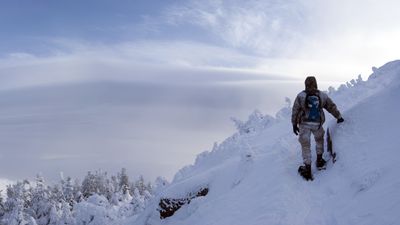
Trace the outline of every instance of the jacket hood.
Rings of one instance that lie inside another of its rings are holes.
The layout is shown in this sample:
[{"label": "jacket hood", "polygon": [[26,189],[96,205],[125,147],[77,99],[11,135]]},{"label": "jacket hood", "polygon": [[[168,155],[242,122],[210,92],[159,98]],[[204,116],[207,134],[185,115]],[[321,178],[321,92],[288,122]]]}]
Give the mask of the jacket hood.
[{"label": "jacket hood", "polygon": [[313,76],[308,76],[305,80],[305,90],[308,91],[316,90],[318,89],[317,84],[316,78]]}]

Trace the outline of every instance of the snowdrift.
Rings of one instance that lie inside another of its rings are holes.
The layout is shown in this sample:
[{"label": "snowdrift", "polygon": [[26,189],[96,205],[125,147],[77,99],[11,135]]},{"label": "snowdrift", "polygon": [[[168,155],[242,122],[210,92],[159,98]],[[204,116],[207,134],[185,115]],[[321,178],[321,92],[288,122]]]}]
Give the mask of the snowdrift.
[{"label": "snowdrift", "polygon": [[[335,90],[330,89],[328,94],[337,104],[345,120],[344,124],[336,125],[332,117],[328,117],[325,126],[332,126],[333,130],[334,147],[338,154],[338,160],[334,165],[330,162],[325,171],[317,171],[313,164],[314,182],[305,182],[297,173],[297,168],[301,163],[300,148],[296,136],[292,134],[290,121],[291,105],[290,101],[275,117],[266,116],[257,111],[252,114],[247,122],[235,121],[239,131],[220,144],[215,144],[211,151],[200,154],[193,165],[183,168],[176,174],[172,183],[159,194],[139,217],[126,222],[126,224],[149,225],[165,224],[206,225],[238,225],[291,224],[323,225],[348,224],[356,225],[399,224],[400,200],[400,177],[398,173],[400,166],[400,139],[398,133],[400,126],[400,61],[393,61],[379,68],[373,68],[373,74],[364,82],[360,77]],[[163,198],[184,198],[187,194],[205,187],[209,188],[208,194],[191,200],[189,204],[184,205],[172,216],[161,220],[159,213],[159,201]],[[315,160],[315,150],[312,158]],[[330,157],[325,153],[325,159]]]}]

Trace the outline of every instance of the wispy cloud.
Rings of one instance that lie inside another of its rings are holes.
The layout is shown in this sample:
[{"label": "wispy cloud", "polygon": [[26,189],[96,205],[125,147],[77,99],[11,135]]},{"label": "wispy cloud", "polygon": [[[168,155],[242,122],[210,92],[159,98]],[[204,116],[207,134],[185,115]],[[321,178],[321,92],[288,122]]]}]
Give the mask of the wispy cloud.
[{"label": "wispy cloud", "polygon": [[[261,72],[253,69],[265,59],[261,57],[241,53],[234,49],[215,46],[202,43],[186,41],[142,41],[119,43],[113,45],[97,44],[66,40],[53,40],[52,43],[57,43],[58,49],[65,49],[52,55],[43,57],[25,53],[14,53],[0,60],[1,80],[0,89],[8,89],[17,87],[89,80],[118,80],[175,83],[190,82],[190,79],[205,82],[220,81],[222,74],[227,80],[236,79],[242,80],[251,79],[277,79],[277,74]],[[279,79],[288,79],[282,77]]]},{"label": "wispy cloud", "polygon": [[[100,11],[90,13],[90,22],[79,27],[74,19],[69,25],[68,20],[54,19],[65,25],[64,29],[57,28],[57,33],[50,27],[35,29],[29,33],[19,27],[18,34],[24,34],[24,39],[35,39],[34,44],[27,46],[19,46],[7,57],[2,58],[0,64],[9,66],[27,62],[35,64],[53,61],[75,61],[74,72],[88,61],[128,61],[132,64],[153,67],[157,65],[168,65],[172,67],[207,67],[248,69],[262,73],[285,74],[302,77],[306,74],[317,73],[327,80],[332,79],[345,81],[360,73],[368,75],[372,65],[379,65],[396,58],[400,48],[396,41],[400,38],[400,29],[397,25],[400,15],[396,10],[400,5],[397,1],[390,0],[378,1],[366,0],[345,1],[283,0],[263,1],[253,0],[245,1],[233,0],[229,1],[217,0],[188,0],[190,1],[164,3],[154,8],[141,1],[139,5],[129,4],[124,7],[110,4],[96,6]],[[92,35],[70,35],[81,30],[89,30],[96,28],[101,33],[88,32]],[[112,19],[103,26],[95,21],[103,21],[103,13],[110,13]],[[55,11],[65,13],[61,7],[51,4]],[[128,13],[131,8],[135,8],[137,13],[133,17]],[[55,17],[48,12],[40,18],[44,21],[44,16]],[[137,11],[152,8],[151,12]],[[43,49],[33,51],[32,46]],[[111,7],[111,11],[102,11]],[[39,33],[48,29],[47,33]],[[43,51],[47,54],[37,54]],[[101,20],[95,19],[101,16]]]},{"label": "wispy cloud", "polygon": [[206,33],[211,32],[224,43],[233,47],[248,50],[262,55],[271,57],[277,55],[288,54],[283,47],[287,48],[290,44],[292,52],[296,49],[296,45],[291,45],[294,40],[298,43],[299,39],[303,38],[303,33],[307,33],[307,27],[309,23],[307,15],[307,10],[300,1],[228,1],[200,1],[194,0],[182,5],[172,7],[167,10],[166,15],[168,23],[178,26],[187,24],[201,27]]},{"label": "wispy cloud", "polygon": [[369,75],[371,66],[378,65],[397,58],[400,47],[396,43],[400,36],[400,30],[395,21],[400,20],[400,15],[394,10],[400,7],[400,3],[392,0],[378,1],[310,1],[306,0],[300,1],[281,0],[273,1],[203,1],[193,0],[184,4],[171,7],[166,11],[166,17],[169,24],[182,27],[193,26],[203,31],[205,35],[211,35],[221,45],[265,58],[256,66],[260,69],[271,68],[270,72],[291,74],[295,73],[301,76],[315,72],[324,77],[344,80],[361,73],[365,75]]}]

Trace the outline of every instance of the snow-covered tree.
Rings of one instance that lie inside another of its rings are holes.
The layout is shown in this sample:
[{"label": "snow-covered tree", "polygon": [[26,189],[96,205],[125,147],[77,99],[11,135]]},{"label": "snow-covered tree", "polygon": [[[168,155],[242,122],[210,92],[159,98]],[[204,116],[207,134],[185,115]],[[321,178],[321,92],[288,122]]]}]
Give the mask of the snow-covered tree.
[{"label": "snow-covered tree", "polygon": [[95,193],[96,193],[97,189],[96,185],[95,176],[92,172],[89,171],[85,177],[82,183],[82,193],[85,199],[86,198],[90,196]]},{"label": "snow-covered tree", "polygon": [[118,175],[119,186],[119,190],[122,191],[123,194],[126,194],[126,192],[129,192],[130,188],[129,179],[128,175],[126,173],[126,169],[124,168],[122,168],[120,173]]},{"label": "snow-covered tree", "polygon": [[61,204],[61,208],[59,214],[59,220],[57,221],[57,225],[71,225],[75,224],[75,221],[71,211],[72,207],[71,206],[68,202],[63,201]]},{"label": "snow-covered tree", "polygon": [[49,219],[48,225],[57,225],[59,220],[60,220],[60,218],[59,211],[57,209],[55,204],[52,204],[50,209],[49,216],[48,215]]},{"label": "snow-covered tree", "polygon": [[1,224],[14,225],[24,225],[28,223],[27,220],[28,217],[26,213],[26,206],[28,206],[26,201],[27,191],[27,187],[25,182],[18,182],[15,184],[7,186],[7,199],[4,205],[4,214],[1,220]]},{"label": "snow-covered tree", "polygon": [[82,191],[82,187],[80,181],[77,179],[75,179],[74,182],[73,190],[74,198],[75,202],[80,202],[84,199]]},{"label": "snow-covered tree", "polygon": [[[135,190],[136,188],[139,192],[141,196],[147,188],[145,184],[145,182],[143,176],[141,175],[137,181],[136,180],[134,184]],[[135,195],[135,193],[132,194]]]},{"label": "snow-covered tree", "polygon": [[4,206],[4,200],[2,194],[2,190],[0,190],[0,218],[4,215],[5,211]]},{"label": "snow-covered tree", "polygon": [[240,135],[256,132],[270,126],[275,122],[275,118],[269,115],[263,115],[260,111],[256,110],[249,116],[247,122],[243,122],[240,120],[235,118],[231,118],[231,119],[234,123]]},{"label": "snow-covered tree", "polygon": [[90,172],[89,171],[82,183],[82,193],[84,198],[87,198],[93,194],[105,195],[110,192],[110,186],[109,184],[110,182],[107,177],[107,172],[97,171],[94,174]]},{"label": "snow-covered tree", "polygon": [[36,185],[32,190],[32,204],[31,209],[32,215],[31,215],[36,221],[38,225],[47,224],[48,224],[49,220],[48,216],[51,208],[51,204],[49,201],[50,195],[50,191],[48,187],[46,185],[43,177],[39,175],[37,175],[36,180]]},{"label": "snow-covered tree", "polygon": [[[153,188],[154,193],[158,193],[166,187],[169,183],[167,179],[163,177],[157,177],[155,181],[154,188]],[[216,146],[215,144],[214,146]]]},{"label": "snow-covered tree", "polygon": [[81,184],[78,180],[73,180],[68,176],[65,180],[62,176],[61,181],[49,187],[42,176],[38,174],[33,185],[27,180],[7,186],[7,199],[0,198],[0,225],[57,225],[110,224],[117,218],[124,218],[132,216],[142,211],[151,197],[152,187],[151,183],[145,184],[145,179],[141,176],[136,182],[130,182],[125,169],[122,169],[121,172],[109,179],[107,173],[100,171],[88,172]]},{"label": "snow-covered tree", "polygon": [[38,225],[35,219],[34,219],[31,215],[28,220],[28,221],[27,225]]},{"label": "snow-covered tree", "polygon": [[64,181],[64,179],[61,180],[61,187],[65,201],[66,202],[70,204],[71,207],[75,202],[75,200],[74,185],[71,177],[67,177]]}]

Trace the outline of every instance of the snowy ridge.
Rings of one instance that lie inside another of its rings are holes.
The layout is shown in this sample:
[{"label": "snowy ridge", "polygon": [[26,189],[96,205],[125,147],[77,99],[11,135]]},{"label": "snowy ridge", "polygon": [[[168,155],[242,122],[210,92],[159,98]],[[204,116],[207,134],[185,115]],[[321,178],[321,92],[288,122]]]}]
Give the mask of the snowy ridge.
[{"label": "snowy ridge", "polygon": [[[400,166],[398,148],[400,141],[396,135],[400,126],[398,101],[400,97],[400,61],[392,61],[378,69],[373,68],[374,73],[364,82],[360,77],[342,86],[337,90],[329,89],[329,95],[337,104],[345,119],[345,123],[335,127],[333,135],[335,148],[338,152],[338,162],[333,166],[329,163],[327,170],[318,172],[313,168],[315,178],[314,182],[305,182],[297,174],[297,168],[301,163],[300,148],[296,137],[291,133],[290,114],[290,101],[275,117],[263,115],[257,111],[252,114],[247,122],[235,121],[239,131],[219,145],[215,144],[212,151],[200,154],[193,165],[181,169],[176,175],[172,183],[153,200],[139,217],[126,224],[189,224],[193,225],[216,224],[250,225],[263,224],[314,224],[318,225],[353,224],[396,224],[400,219],[397,214],[400,210],[400,179],[396,172]],[[157,211],[159,199],[163,197],[179,198],[206,185],[210,190],[208,196],[196,198],[188,205],[182,207],[171,217],[161,221]],[[327,123],[331,126],[335,124],[331,117],[327,117]]]}]

